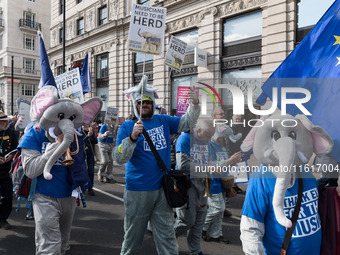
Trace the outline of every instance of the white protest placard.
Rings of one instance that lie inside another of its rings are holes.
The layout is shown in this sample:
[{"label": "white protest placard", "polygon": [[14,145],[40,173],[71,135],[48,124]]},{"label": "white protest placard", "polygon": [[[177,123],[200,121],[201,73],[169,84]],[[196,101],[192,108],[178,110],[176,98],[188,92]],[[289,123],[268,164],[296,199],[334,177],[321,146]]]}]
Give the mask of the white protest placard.
[{"label": "white protest placard", "polygon": [[113,131],[115,130],[115,128],[118,124],[119,117],[118,116],[119,109],[118,108],[110,107],[108,105],[106,112],[104,122],[108,126],[108,130]]},{"label": "white protest placard", "polygon": [[129,51],[137,52],[141,53],[157,55],[161,55],[163,51],[164,39],[165,22],[166,14],[166,8],[146,6],[143,5],[133,4],[130,25],[128,41],[128,47]]},{"label": "white protest placard", "polygon": [[171,36],[171,37],[167,51],[164,64],[175,70],[180,71],[181,71],[187,47],[187,43],[179,39],[174,36]]},{"label": "white protest placard", "polygon": [[197,66],[207,67],[207,52],[203,50],[196,47],[195,46],[194,55],[194,65]]},{"label": "white protest placard", "polygon": [[248,181],[248,172],[247,161],[242,161],[238,163],[237,162],[236,166],[231,168],[229,174],[230,172],[230,175],[234,176],[235,180],[234,182],[237,183],[247,183]]},{"label": "white protest placard", "polygon": [[76,102],[81,103],[85,102],[84,101],[83,91],[82,88],[81,81],[80,77],[79,68],[75,68],[68,72],[59,75],[55,77],[55,80],[60,98],[69,98]]}]

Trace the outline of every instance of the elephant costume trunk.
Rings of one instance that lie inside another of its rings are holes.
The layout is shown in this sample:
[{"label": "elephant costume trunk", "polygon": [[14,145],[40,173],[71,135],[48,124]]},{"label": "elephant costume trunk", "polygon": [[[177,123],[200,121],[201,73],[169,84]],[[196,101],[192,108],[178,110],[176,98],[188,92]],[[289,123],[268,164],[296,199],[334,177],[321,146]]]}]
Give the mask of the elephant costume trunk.
[{"label": "elephant costume trunk", "polygon": [[73,142],[74,138],[74,133],[75,133],[74,129],[74,125],[72,121],[68,119],[63,119],[59,121],[57,129],[60,129],[62,134],[64,134],[63,140],[48,160],[44,168],[43,174],[45,179],[50,180],[54,177],[50,174],[51,169],[56,161],[64,154],[69,147],[72,142]]},{"label": "elephant costume trunk", "polygon": [[283,227],[290,228],[292,225],[292,221],[285,217],[284,208],[284,200],[287,189],[293,186],[295,181],[294,162],[296,154],[295,141],[289,137],[281,138],[275,142],[273,148],[277,155],[279,155],[279,165],[277,171],[279,172],[275,172],[276,177],[276,182],[274,190],[273,201],[273,207],[276,219]]}]

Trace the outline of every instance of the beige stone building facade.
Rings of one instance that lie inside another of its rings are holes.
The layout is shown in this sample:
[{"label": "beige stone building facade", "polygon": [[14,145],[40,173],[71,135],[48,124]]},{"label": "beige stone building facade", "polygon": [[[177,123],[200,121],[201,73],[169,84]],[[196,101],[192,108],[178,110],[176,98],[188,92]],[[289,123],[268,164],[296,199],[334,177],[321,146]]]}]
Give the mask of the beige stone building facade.
[{"label": "beige stone building facade", "polygon": [[[176,88],[180,85],[188,85],[192,79],[209,79],[211,85],[222,83],[227,79],[232,79],[238,87],[245,91],[251,82],[256,80],[256,93],[260,93],[261,79],[268,78],[271,74],[310,30],[317,20],[327,9],[333,1],[295,0],[208,0],[204,1],[192,0],[153,0],[149,1],[131,0],[67,0],[66,5],[66,68],[71,68],[74,63],[84,60],[85,53],[89,51],[92,81],[92,90],[86,97],[98,96],[104,100],[103,113],[107,106],[118,107],[120,111],[120,116],[127,116],[132,112],[131,105],[123,95],[123,91],[138,83],[144,70],[152,84],[159,89],[159,98],[156,103],[166,108],[168,113],[175,114],[176,110]],[[132,3],[134,3],[167,8],[164,53],[167,48],[171,34],[189,43],[182,71],[169,73],[169,68],[164,65],[164,56],[147,55],[144,69],[143,66],[144,55],[129,52],[127,46]],[[52,69],[55,75],[62,71],[62,6],[63,0],[52,0],[51,5],[50,48],[48,52]],[[194,50],[195,46],[207,52],[207,66],[195,66],[194,59]],[[227,99],[231,96],[222,93],[223,105],[229,116],[232,103]],[[310,8],[315,8],[314,14],[310,16],[311,12]]]},{"label": "beige stone building facade", "polygon": [[[4,110],[8,114],[12,114],[12,105],[13,107],[13,113],[17,112],[16,99],[20,97],[29,101],[32,99],[37,90],[40,79],[39,41],[37,33],[39,28],[44,35],[46,47],[50,44],[49,40],[50,16],[49,10],[51,9],[50,1],[40,0],[1,0],[0,3],[0,99],[3,103]],[[12,99],[12,65],[13,67],[13,102]]]}]

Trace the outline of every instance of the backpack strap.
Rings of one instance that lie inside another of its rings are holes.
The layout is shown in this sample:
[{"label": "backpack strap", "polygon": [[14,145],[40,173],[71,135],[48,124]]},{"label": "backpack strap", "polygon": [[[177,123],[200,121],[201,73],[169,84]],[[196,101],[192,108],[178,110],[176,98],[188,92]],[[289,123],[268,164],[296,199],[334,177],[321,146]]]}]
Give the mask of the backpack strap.
[{"label": "backpack strap", "polygon": [[295,206],[293,214],[291,219],[292,223],[292,227],[287,229],[286,232],[284,239],[284,240],[280,253],[280,255],[286,255],[286,251],[288,250],[289,244],[293,233],[298,219],[298,217],[300,210],[302,201],[303,189],[303,181],[301,171],[297,171],[298,179],[298,195],[297,202]]},{"label": "backpack strap", "polygon": [[[150,137],[144,127],[143,128],[143,135],[145,138],[148,144],[156,159],[157,163],[163,172],[168,173],[168,171],[165,165],[163,160],[161,158],[152,141]],[[133,118],[132,120],[136,123],[137,122],[137,118]]]}]

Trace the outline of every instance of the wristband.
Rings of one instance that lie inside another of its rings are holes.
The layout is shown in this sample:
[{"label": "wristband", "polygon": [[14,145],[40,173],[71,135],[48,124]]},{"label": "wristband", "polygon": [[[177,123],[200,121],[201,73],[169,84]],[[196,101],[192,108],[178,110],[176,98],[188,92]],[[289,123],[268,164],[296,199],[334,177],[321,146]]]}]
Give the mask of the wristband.
[{"label": "wristband", "polygon": [[133,139],[131,136],[132,133],[131,132],[129,137],[132,142],[135,143],[137,142],[137,139]]}]

